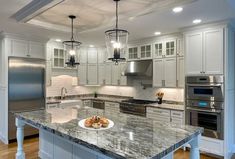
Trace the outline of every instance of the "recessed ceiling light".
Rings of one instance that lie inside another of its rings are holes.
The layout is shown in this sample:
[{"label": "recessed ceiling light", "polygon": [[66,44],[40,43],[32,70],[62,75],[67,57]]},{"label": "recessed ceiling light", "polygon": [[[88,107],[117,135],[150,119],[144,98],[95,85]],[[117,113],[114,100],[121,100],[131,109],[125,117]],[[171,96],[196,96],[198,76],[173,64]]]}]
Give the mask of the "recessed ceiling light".
[{"label": "recessed ceiling light", "polygon": [[58,42],[62,42],[62,40],[61,39],[57,39],[54,41]]},{"label": "recessed ceiling light", "polygon": [[161,32],[156,32],[153,34],[157,35],[161,35]]},{"label": "recessed ceiling light", "polygon": [[198,24],[202,22],[202,20],[200,19],[197,19],[193,20],[194,25],[195,24]]},{"label": "recessed ceiling light", "polygon": [[94,45],[89,45],[89,47],[94,47]]},{"label": "recessed ceiling light", "polygon": [[178,13],[183,11],[183,8],[181,7],[176,7],[171,10],[175,13]]}]

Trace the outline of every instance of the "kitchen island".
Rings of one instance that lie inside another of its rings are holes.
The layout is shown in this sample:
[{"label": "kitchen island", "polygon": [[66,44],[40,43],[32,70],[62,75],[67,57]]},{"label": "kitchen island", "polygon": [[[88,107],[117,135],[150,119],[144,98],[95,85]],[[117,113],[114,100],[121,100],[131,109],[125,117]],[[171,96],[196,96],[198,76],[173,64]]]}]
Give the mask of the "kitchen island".
[{"label": "kitchen island", "polygon": [[[175,125],[168,123],[163,123],[143,117],[120,113],[111,113],[104,110],[82,107],[71,107],[64,109],[56,108],[45,110],[33,111],[29,112],[15,113],[16,119],[18,148],[16,155],[16,159],[24,159],[25,157],[23,147],[23,139],[24,125],[27,124],[39,129],[40,133],[40,145],[39,156],[42,158],[54,158],[61,159],[66,157],[66,159],[74,158],[79,159],[104,159],[117,158],[123,159],[127,158],[138,159],[146,159],[150,158],[157,159],[172,159],[174,151],[189,143],[191,147],[190,159],[199,159],[199,149],[198,145],[203,128],[194,127],[186,125]],[[104,116],[114,122],[114,126],[107,130],[88,130],[81,127],[78,124],[80,120],[93,116],[94,115]]]}]

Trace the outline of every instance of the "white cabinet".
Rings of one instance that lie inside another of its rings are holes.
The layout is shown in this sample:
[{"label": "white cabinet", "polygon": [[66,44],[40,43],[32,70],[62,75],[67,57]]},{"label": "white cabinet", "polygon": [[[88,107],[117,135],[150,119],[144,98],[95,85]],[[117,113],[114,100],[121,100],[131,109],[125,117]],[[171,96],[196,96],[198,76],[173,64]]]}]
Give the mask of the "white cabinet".
[{"label": "white cabinet", "polygon": [[185,84],[185,80],[184,65],[184,57],[177,57],[177,87],[179,87],[183,88]]},{"label": "white cabinet", "polygon": [[43,59],[47,58],[45,57],[46,53],[45,55],[46,48],[45,50],[45,44],[39,42],[35,42],[23,40],[15,39],[10,39],[11,46],[10,56],[20,57],[24,57],[37,58]]},{"label": "white cabinet", "polygon": [[176,59],[175,57],[173,58],[168,58],[158,59],[154,59],[153,64],[153,86],[158,87],[176,87]]},{"label": "white cabinet", "polygon": [[119,72],[120,70],[119,75],[120,73],[120,80],[119,78],[120,82],[120,85],[125,86],[127,85],[127,76],[124,76],[124,73],[126,69],[126,63],[120,63],[119,66],[120,64],[119,68],[120,68]]},{"label": "white cabinet", "polygon": [[87,49],[86,48],[82,48],[80,49],[79,50],[79,62],[82,63],[87,63]]},{"label": "white cabinet", "polygon": [[186,50],[185,55],[186,53],[186,74],[223,74],[223,68],[224,50],[223,45],[224,47],[223,40],[223,28],[214,28],[216,29],[211,29],[206,31],[196,32],[185,34]]},{"label": "white cabinet", "polygon": [[78,68],[78,76],[79,84],[82,85],[86,85],[87,83],[87,64],[80,64]]},{"label": "white cabinet", "polygon": [[135,47],[129,47],[128,50],[128,59],[133,60],[134,59],[138,59],[139,58],[138,51],[138,46],[133,46]]},{"label": "white cabinet", "polygon": [[162,109],[158,108],[147,107],[147,118],[153,119],[157,121],[164,122],[168,122],[168,124],[171,120],[170,119],[170,110],[166,109]]},{"label": "white cabinet", "polygon": [[45,54],[45,44],[44,44],[37,42],[29,42],[29,53],[30,57],[36,58],[45,59],[46,55]]},{"label": "white cabinet", "polygon": [[119,103],[111,102],[105,102],[105,111],[109,112],[110,113],[119,113],[120,111],[120,106],[119,108],[120,104]]},{"label": "white cabinet", "polygon": [[87,53],[87,60],[88,64],[96,64],[97,62],[98,57],[97,50],[96,48],[88,48]]},{"label": "white cabinet", "polygon": [[202,32],[197,32],[195,33],[188,34],[185,36],[186,48],[186,74],[201,74],[203,69],[203,43],[202,38],[203,40]]},{"label": "white cabinet", "polygon": [[107,60],[106,57],[107,59],[106,53],[106,49],[104,48],[99,48],[98,51],[98,63],[103,63]]},{"label": "white cabinet", "polygon": [[98,67],[98,84],[100,85],[104,85],[105,83],[105,64],[99,64]]},{"label": "white cabinet", "polygon": [[107,85],[111,85],[112,83],[112,63],[106,63],[105,66],[105,84]]},{"label": "white cabinet", "polygon": [[224,141],[222,140],[215,139],[202,136],[200,141],[199,146],[200,150],[205,152],[221,156],[224,156]]},{"label": "white cabinet", "polygon": [[175,57],[176,55],[177,50],[176,39],[174,38],[170,39],[167,39],[154,43],[154,58],[158,58],[171,57]]},{"label": "white cabinet", "polygon": [[169,87],[176,87],[176,58],[165,58],[164,61],[164,86]]},{"label": "white cabinet", "polygon": [[158,108],[151,107],[147,107],[146,112],[147,110],[147,118],[153,119],[153,120],[162,122],[166,122],[170,123],[170,122],[174,124],[180,125],[184,124],[184,111],[178,110],[174,110]]},{"label": "white cabinet", "polygon": [[146,44],[148,45],[144,45],[140,46],[140,58],[143,59],[148,59],[152,58],[152,45],[150,44]]},{"label": "white cabinet", "polygon": [[161,87],[163,86],[164,70],[164,60],[162,59],[155,59],[153,62],[153,86],[157,87]]},{"label": "white cabinet", "polygon": [[223,61],[224,57],[223,38],[223,29],[216,29],[212,30],[206,31],[204,33],[204,71],[206,74],[223,74]]},{"label": "white cabinet", "polygon": [[66,63],[65,58],[66,57],[64,49],[58,48],[53,48],[53,68],[65,68],[65,61]]},{"label": "white cabinet", "polygon": [[97,85],[98,83],[98,73],[97,75],[98,69],[97,64],[88,64],[87,67],[87,84],[90,85]]},{"label": "white cabinet", "polygon": [[11,39],[11,56],[22,57],[27,57],[25,56],[29,57],[29,54],[28,41],[20,40]]},{"label": "white cabinet", "polygon": [[119,69],[119,65],[117,65],[113,63],[112,66],[112,85],[119,85],[120,83],[120,75],[121,77]]}]

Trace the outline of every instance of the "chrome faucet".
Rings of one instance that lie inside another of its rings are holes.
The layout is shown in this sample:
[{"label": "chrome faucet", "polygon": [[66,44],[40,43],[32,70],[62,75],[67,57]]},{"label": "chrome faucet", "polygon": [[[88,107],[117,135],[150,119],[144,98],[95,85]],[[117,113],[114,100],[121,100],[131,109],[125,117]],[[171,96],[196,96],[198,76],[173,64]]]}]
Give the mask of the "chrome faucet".
[{"label": "chrome faucet", "polygon": [[62,87],[61,90],[61,99],[65,99],[66,93],[67,93],[67,89],[64,87]]}]

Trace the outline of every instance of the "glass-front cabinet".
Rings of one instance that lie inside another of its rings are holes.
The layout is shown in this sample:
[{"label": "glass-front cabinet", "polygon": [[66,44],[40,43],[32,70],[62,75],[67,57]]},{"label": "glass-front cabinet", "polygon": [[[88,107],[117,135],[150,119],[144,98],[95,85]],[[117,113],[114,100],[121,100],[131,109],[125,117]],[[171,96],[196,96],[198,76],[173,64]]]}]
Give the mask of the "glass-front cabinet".
[{"label": "glass-front cabinet", "polygon": [[64,49],[62,49],[54,48],[53,55],[53,67],[56,68],[64,68],[65,66],[65,53]]},{"label": "glass-front cabinet", "polygon": [[164,39],[166,40],[159,41],[155,43],[154,44],[154,52],[153,50],[154,54],[154,58],[160,58],[171,57],[175,57],[176,55],[176,39]]},{"label": "glass-front cabinet", "polygon": [[151,52],[152,52],[151,49],[151,45],[142,45],[144,46],[140,46],[140,58],[144,58],[142,59],[147,58],[151,58],[152,57]]},{"label": "glass-front cabinet", "polygon": [[162,58],[163,52],[163,43],[159,43],[161,42],[154,44],[154,57],[157,58]]},{"label": "glass-front cabinet", "polygon": [[128,49],[128,59],[138,59],[138,47],[131,47],[129,48]]},{"label": "glass-front cabinet", "polygon": [[164,56],[168,57],[171,57],[176,55],[176,44],[175,40],[171,40],[173,41],[167,41],[166,44],[166,55]]}]

